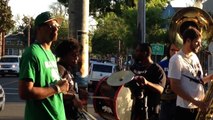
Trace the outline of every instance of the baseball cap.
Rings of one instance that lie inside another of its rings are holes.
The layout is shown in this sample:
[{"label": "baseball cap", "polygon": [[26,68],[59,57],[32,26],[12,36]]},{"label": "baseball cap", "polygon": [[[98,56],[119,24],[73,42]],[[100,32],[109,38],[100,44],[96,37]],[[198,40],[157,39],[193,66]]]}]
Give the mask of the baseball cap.
[{"label": "baseball cap", "polygon": [[44,12],[43,12],[38,15],[35,20],[35,27],[37,27],[42,24],[47,22],[50,21],[54,20],[57,21],[57,22],[60,26],[63,20],[62,18],[58,18],[54,17],[52,13],[48,11]]}]

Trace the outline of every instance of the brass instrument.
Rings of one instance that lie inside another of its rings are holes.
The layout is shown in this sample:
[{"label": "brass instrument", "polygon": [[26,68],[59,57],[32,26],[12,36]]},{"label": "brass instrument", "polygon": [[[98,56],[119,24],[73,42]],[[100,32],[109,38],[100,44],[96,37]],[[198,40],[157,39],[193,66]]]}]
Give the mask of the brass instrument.
[{"label": "brass instrument", "polygon": [[169,30],[169,36],[170,42],[175,44],[177,47],[181,48],[181,47],[183,44],[182,35],[185,29],[189,27],[190,26],[192,26],[196,28],[200,31],[201,31],[203,42],[201,43],[205,46],[207,46],[210,41],[212,40],[213,36],[213,21],[211,16],[207,13],[201,9],[196,7],[188,7],[180,10],[172,17]]},{"label": "brass instrument", "polygon": [[[213,21],[211,16],[207,13],[201,9],[196,7],[188,7],[180,10],[172,17],[169,30],[169,38],[170,42],[175,44],[177,47],[181,48],[181,47],[183,44],[182,35],[184,31],[185,30],[190,26],[192,26],[196,28],[201,32],[202,38],[202,44],[204,47],[204,48],[208,46],[209,42],[211,42],[213,37]],[[206,97],[205,95],[204,101],[210,101],[210,105],[209,106],[208,111],[204,112],[199,111],[197,115],[196,120],[213,120],[213,99],[212,101],[213,95],[213,82],[211,82],[211,86],[208,91]]]},{"label": "brass instrument", "polygon": [[213,120],[213,81],[212,81],[209,89],[208,90],[206,95],[204,99],[205,102],[210,102],[210,105],[207,111],[200,111],[200,109],[196,117],[196,120]]}]

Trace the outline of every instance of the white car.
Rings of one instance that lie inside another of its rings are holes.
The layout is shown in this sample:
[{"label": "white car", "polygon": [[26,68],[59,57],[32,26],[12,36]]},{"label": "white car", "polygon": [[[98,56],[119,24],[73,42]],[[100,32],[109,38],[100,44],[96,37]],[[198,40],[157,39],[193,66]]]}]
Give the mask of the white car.
[{"label": "white car", "polygon": [[104,77],[108,77],[113,73],[118,71],[118,67],[117,64],[102,62],[92,62],[90,66],[90,68],[88,80],[88,89],[91,91],[95,90],[97,84],[100,80],[100,79]]},{"label": "white car", "polygon": [[4,55],[6,56],[2,56],[0,60],[0,74],[2,77],[6,75],[17,75],[18,77],[19,71],[19,64],[21,56],[13,55]]}]

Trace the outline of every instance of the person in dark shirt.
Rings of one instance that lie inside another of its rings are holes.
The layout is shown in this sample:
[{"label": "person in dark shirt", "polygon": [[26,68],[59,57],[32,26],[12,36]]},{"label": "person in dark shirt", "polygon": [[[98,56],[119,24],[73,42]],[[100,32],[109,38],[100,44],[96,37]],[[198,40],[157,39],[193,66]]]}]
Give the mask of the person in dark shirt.
[{"label": "person in dark shirt", "polygon": [[[168,78],[167,76],[166,85],[164,89],[163,94],[161,96],[161,105],[160,116],[160,120],[174,120],[175,115],[176,101],[176,95],[171,89],[170,82]],[[179,51],[179,47],[178,49],[175,44],[170,44],[168,47],[167,52],[166,59],[162,60],[159,64],[163,69],[166,75],[168,75],[169,63],[169,59],[175,54]]]},{"label": "person in dark shirt", "polygon": [[151,48],[149,44],[147,43],[142,43],[138,44],[135,51],[135,55],[134,59],[135,63],[130,67],[130,69],[135,75],[134,79],[131,81],[125,84],[125,86],[130,88],[132,94],[133,100],[132,111],[131,116],[131,120],[143,120],[147,119],[152,120],[157,120],[159,115],[160,96],[163,92],[164,87],[166,82],[166,76],[163,70],[158,64],[153,62],[151,58]]},{"label": "person in dark shirt", "polygon": [[[66,78],[69,82],[70,84],[70,88],[68,92],[62,95],[64,96],[64,100],[63,98],[64,104],[65,112],[67,120],[76,120],[82,118],[81,111],[78,111],[83,109],[83,106],[85,101],[83,101],[78,98],[80,89],[78,87],[77,82],[76,82],[73,74],[75,71],[75,67],[78,62],[79,58],[80,51],[81,47],[77,40],[73,39],[69,40],[65,40],[60,43],[56,48],[55,53],[58,58],[59,58],[58,65],[59,72],[62,78]],[[85,94],[88,94],[86,93],[88,92],[84,91]]]}]

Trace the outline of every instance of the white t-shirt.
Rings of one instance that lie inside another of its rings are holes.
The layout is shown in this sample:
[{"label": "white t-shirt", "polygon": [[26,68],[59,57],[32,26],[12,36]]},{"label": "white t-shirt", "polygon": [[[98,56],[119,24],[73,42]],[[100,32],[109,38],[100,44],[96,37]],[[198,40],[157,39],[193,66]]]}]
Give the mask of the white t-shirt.
[{"label": "white t-shirt", "polygon": [[[187,58],[181,49],[177,54],[173,55],[170,60],[169,65],[168,77],[170,78],[174,78],[175,79],[180,80],[181,85],[183,89],[186,93],[192,97],[197,100],[201,100],[203,99],[205,95],[203,85],[199,83],[198,84],[199,80],[203,78],[203,73],[202,68],[200,64],[199,60],[196,54],[193,53],[190,57]],[[177,98],[176,105],[185,108],[197,108],[197,106],[196,106],[190,102],[189,102],[185,100],[179,96],[177,96]]]}]

